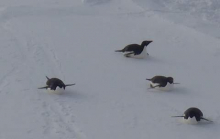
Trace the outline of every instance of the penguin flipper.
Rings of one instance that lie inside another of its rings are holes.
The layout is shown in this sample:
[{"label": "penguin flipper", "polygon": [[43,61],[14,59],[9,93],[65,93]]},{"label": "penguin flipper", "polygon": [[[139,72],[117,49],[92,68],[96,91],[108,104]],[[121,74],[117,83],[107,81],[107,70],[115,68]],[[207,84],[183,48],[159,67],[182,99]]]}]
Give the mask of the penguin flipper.
[{"label": "penguin flipper", "polygon": [[71,86],[75,85],[75,83],[73,84],[67,84],[64,86]]},{"label": "penguin flipper", "polygon": [[38,88],[39,89],[47,89],[49,87],[47,86]]},{"label": "penguin flipper", "polygon": [[170,116],[173,117],[185,117],[183,116]]},{"label": "penguin flipper", "polygon": [[204,120],[211,122],[214,122],[212,121],[202,117],[201,119]]},{"label": "penguin flipper", "polygon": [[115,52],[125,52],[122,50],[115,50]]}]

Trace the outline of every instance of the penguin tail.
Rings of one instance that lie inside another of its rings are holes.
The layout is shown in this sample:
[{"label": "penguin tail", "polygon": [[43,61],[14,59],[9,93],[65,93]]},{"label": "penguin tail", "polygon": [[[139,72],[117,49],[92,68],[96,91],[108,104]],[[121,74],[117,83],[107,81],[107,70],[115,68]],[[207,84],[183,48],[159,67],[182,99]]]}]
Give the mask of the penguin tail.
[{"label": "penguin tail", "polygon": [[201,119],[209,122],[214,122],[212,121],[202,117]]},{"label": "penguin tail", "polygon": [[39,89],[47,89],[49,87],[47,86],[38,88]]},{"label": "penguin tail", "polygon": [[115,52],[125,52],[122,50],[115,50]]},{"label": "penguin tail", "polygon": [[50,79],[47,75],[46,77],[48,81]]}]

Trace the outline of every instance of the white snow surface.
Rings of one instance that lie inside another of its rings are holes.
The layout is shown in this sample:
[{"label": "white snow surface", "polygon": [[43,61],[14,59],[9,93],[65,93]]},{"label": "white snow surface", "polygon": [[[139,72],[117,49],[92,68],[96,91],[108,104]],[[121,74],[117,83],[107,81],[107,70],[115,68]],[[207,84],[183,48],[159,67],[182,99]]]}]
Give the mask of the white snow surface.
[{"label": "white snow surface", "polygon": [[[220,18],[220,2],[216,0],[132,0],[37,0],[2,0],[0,6],[0,40],[1,44],[0,59],[1,72],[0,77],[0,139],[162,139],[208,139],[215,139],[220,138],[220,103],[219,99],[220,95],[220,61],[220,42],[219,38],[220,34],[219,28]],[[113,52],[131,43],[140,43],[144,40],[153,40],[148,49],[149,56],[145,59],[126,58],[122,54]],[[204,123],[195,125],[183,124],[179,118],[171,118],[171,116],[180,115],[190,107],[197,107],[202,110],[204,117],[214,121],[212,124]],[[148,89],[149,83],[146,79],[156,75],[171,76],[179,83],[171,92],[165,92]],[[45,90],[36,88],[45,86],[46,80],[45,76],[61,78],[66,84],[77,83],[69,87],[60,95],[49,93]]]}]

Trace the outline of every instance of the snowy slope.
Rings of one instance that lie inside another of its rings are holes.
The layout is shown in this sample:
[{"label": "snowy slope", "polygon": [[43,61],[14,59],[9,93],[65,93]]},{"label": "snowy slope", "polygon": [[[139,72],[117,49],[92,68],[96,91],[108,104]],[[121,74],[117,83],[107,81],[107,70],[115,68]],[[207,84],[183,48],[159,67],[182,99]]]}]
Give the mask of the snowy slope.
[{"label": "snowy slope", "polygon": [[214,37],[220,38],[220,30],[219,26],[220,20],[220,1],[218,0],[132,0],[140,6],[145,9],[145,12],[153,12],[159,15],[163,18],[165,18],[178,24],[182,24],[183,25],[194,29],[200,32],[210,35]]},{"label": "snowy slope", "polygon": [[[146,12],[145,2],[140,5],[141,1],[121,0],[97,0],[55,1],[51,0],[39,1],[22,0],[18,2],[12,0],[8,1],[4,0],[1,4],[0,17],[0,39],[1,43],[0,60],[1,67],[0,82],[0,139],[78,139],[132,139],[136,138],[143,139],[147,138],[151,139],[166,138],[173,139],[198,138],[203,139],[220,137],[220,132],[219,87],[220,77],[219,73],[220,43],[219,39],[210,35],[199,31],[185,25],[173,22],[176,18],[168,19],[166,13],[160,14],[155,11]],[[150,55],[147,59],[136,59],[126,58],[122,55],[113,51],[131,43],[139,43],[148,39],[155,41],[147,47]],[[181,123],[179,119],[172,119],[171,115],[181,115],[188,107],[200,107],[206,117],[212,119],[215,123],[209,124],[189,125]],[[173,76],[176,82],[180,82],[172,92],[163,92],[147,89],[149,83],[145,79],[157,75]],[[58,77],[66,83],[77,83],[72,87],[68,87],[62,95],[49,94],[44,90],[38,90],[37,88],[45,85],[46,75],[50,77]],[[152,6],[156,8],[164,3],[158,0]]]}]

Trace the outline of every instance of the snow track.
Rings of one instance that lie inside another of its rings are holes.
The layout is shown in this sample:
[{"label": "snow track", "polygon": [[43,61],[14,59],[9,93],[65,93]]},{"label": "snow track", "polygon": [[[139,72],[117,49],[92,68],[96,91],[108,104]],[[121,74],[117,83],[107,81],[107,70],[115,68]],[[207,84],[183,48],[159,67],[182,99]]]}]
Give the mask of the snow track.
[{"label": "snow track", "polygon": [[[5,20],[5,21],[1,23],[2,30],[8,35],[12,43],[11,50],[16,52],[14,56],[18,55],[18,57],[15,61],[16,65],[13,65],[13,68],[4,74],[1,78],[0,85],[1,83],[1,88],[7,88],[9,82],[10,76],[17,77],[13,74],[19,73],[26,76],[22,77],[21,76],[18,78],[22,78],[22,82],[27,85],[24,89],[24,93],[20,92],[21,97],[27,93],[33,94],[29,98],[32,102],[34,107],[36,107],[32,109],[40,109],[40,114],[38,118],[42,119],[41,123],[46,123],[41,127],[43,132],[43,136],[48,137],[50,136],[56,138],[63,139],[61,138],[72,139],[85,139],[85,135],[75,126],[74,119],[74,115],[68,112],[72,107],[61,101],[59,97],[55,98],[49,98],[45,101],[45,96],[42,94],[43,90],[37,90],[37,87],[33,80],[37,80],[33,75],[37,73],[39,79],[44,80],[43,85],[45,84],[46,80],[44,72],[41,72],[42,74],[38,74],[40,70],[43,70],[52,77],[57,76],[60,78],[66,80],[62,71],[62,66],[55,53],[53,48],[49,47],[47,43],[41,43],[32,36],[33,34],[30,35],[20,34],[17,29],[12,27],[9,21],[13,18],[18,18],[24,16],[30,16],[26,9],[21,6],[19,6],[5,13],[1,18]],[[17,84],[15,81],[9,84]],[[42,65],[46,68],[41,69]],[[31,133],[31,130],[28,132]],[[17,60],[20,62],[16,62]]]}]

